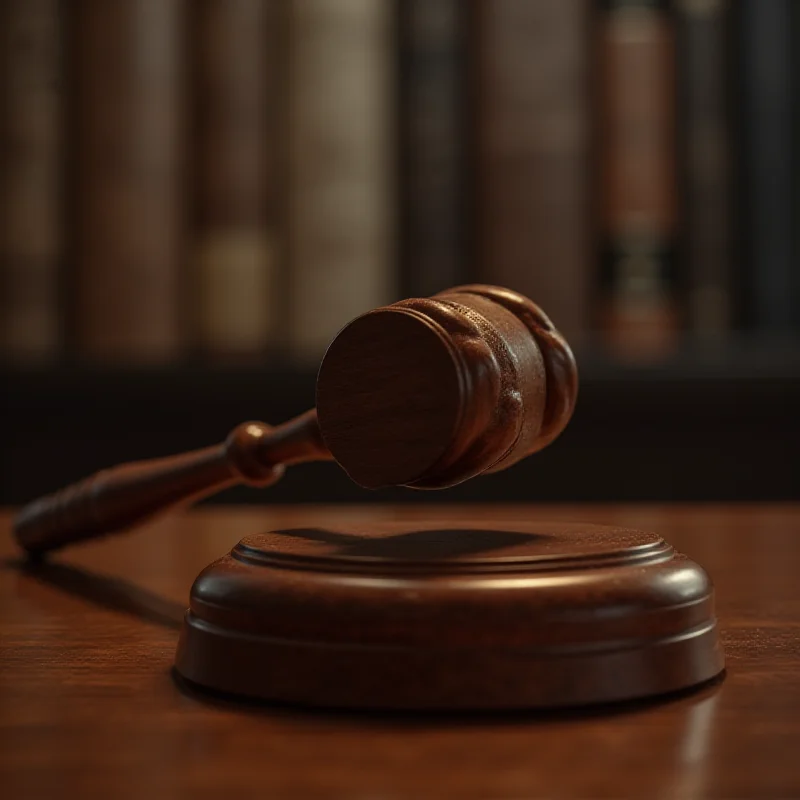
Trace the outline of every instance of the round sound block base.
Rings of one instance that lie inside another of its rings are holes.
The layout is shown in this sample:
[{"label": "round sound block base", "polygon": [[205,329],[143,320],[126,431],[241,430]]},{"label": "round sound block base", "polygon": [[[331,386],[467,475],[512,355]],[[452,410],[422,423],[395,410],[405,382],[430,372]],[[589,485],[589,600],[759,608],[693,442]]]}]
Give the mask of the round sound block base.
[{"label": "round sound block base", "polygon": [[204,570],[194,583],[175,661],[178,674],[200,686],[261,699],[318,706],[381,709],[476,709],[551,708],[629,700],[675,691],[709,680],[723,669],[709,578],[703,569],[652,533],[592,525],[541,523],[504,524],[496,530],[455,520],[436,528],[398,523],[360,528],[277,530],[246,537],[230,553]]}]

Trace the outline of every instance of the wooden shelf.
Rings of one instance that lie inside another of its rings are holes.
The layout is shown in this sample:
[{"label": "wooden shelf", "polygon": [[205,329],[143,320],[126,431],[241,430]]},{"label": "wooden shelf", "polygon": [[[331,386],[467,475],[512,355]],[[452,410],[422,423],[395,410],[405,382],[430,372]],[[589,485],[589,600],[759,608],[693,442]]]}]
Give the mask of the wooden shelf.
[{"label": "wooden shelf", "polygon": [[[586,353],[581,359],[582,383],[576,414],[564,435],[548,449],[499,474],[480,478],[443,492],[418,492],[400,489],[372,492],[361,490],[332,464],[313,464],[291,469],[279,484],[267,490],[234,489],[216,499],[234,502],[363,502],[386,501],[445,502],[777,500],[796,499],[800,467],[800,361],[794,349],[729,353],[725,358],[697,355],[654,367],[620,367]],[[252,418],[277,423],[314,405],[314,372],[269,364],[256,367],[185,366],[166,369],[114,369],[72,366],[43,370],[1,369],[4,399],[1,504],[18,504],[100,468],[123,461],[164,455],[220,441],[236,423]]]}]

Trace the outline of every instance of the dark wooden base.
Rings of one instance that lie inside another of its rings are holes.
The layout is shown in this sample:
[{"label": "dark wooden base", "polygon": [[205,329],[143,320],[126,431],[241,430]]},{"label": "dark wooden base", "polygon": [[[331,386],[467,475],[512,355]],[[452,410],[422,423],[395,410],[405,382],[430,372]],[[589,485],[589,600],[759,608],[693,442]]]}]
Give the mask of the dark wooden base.
[{"label": "dark wooden base", "polygon": [[601,526],[531,522],[490,527],[454,520],[435,529],[399,523],[382,526],[277,530],[245,537],[229,554],[205,569],[195,581],[176,656],[178,674],[200,686],[262,699],[319,706],[389,709],[482,709],[563,707],[634,699],[678,690],[709,680],[723,670],[723,655],[718,641],[711,582],[704,570],[653,533]]}]

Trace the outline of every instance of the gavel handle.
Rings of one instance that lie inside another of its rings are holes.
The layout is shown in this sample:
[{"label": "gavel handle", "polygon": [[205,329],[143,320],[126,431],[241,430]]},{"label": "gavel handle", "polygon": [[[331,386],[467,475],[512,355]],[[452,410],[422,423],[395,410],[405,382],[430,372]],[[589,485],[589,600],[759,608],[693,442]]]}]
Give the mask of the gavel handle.
[{"label": "gavel handle", "polygon": [[77,483],[34,501],[23,508],[14,522],[14,534],[20,546],[34,556],[77,542],[128,529],[175,506],[186,504],[239,483],[257,486],[269,486],[281,477],[287,464],[333,458],[322,441],[317,422],[316,411],[313,409],[275,428],[259,422],[246,422],[236,427],[222,444],[170,457],[125,464],[101,471]]}]

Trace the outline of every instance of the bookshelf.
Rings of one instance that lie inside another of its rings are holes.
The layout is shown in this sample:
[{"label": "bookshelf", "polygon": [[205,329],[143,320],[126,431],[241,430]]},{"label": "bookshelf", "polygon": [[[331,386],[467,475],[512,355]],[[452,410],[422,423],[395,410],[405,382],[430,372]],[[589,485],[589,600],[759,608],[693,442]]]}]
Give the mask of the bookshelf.
[{"label": "bookshelf", "polygon": [[[1,503],[17,503],[112,463],[174,452],[216,441],[244,418],[281,421],[313,404],[314,370],[325,344],[342,323],[376,305],[476,280],[510,286],[538,301],[577,348],[583,384],[576,417],[561,441],[516,469],[439,495],[401,491],[364,494],[331,465],[304,466],[267,493],[233,490],[221,500],[278,502],[391,500],[439,501],[787,499],[795,497],[800,331],[798,92],[800,70],[788,68],[800,34],[800,5],[790,0],[530,0],[198,0],[118,0],[10,0],[0,8],[4,36],[0,144],[6,169],[0,176],[0,374],[4,403]],[[766,51],[775,54],[767,70],[758,68]]]}]

